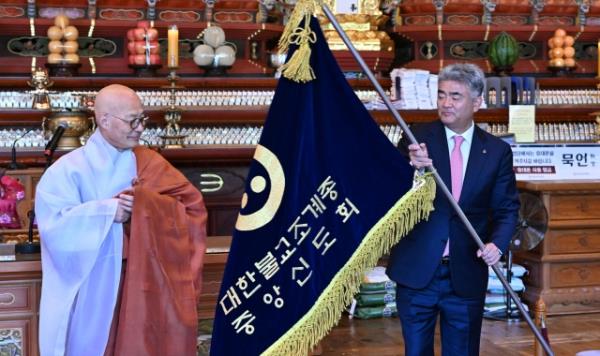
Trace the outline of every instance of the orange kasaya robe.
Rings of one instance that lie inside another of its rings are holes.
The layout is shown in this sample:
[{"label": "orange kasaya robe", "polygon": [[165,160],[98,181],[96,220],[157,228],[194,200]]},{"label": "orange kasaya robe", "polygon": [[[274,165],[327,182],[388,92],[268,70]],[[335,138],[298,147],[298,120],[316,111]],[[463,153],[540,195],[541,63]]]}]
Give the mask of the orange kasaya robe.
[{"label": "orange kasaya robe", "polygon": [[120,304],[116,307],[110,339],[105,354],[120,356],[139,356],[196,355],[197,325],[197,306],[202,278],[201,274],[205,249],[207,214],[201,193],[176,169],[159,154],[144,147],[136,147],[134,151],[137,164],[137,180],[134,186],[134,207],[132,212],[129,239],[126,250],[127,259],[121,293]]}]

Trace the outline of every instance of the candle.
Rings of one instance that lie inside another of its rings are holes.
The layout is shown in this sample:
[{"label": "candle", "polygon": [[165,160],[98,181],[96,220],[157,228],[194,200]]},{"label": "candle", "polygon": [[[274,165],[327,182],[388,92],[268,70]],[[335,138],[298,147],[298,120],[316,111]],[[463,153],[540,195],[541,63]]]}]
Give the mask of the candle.
[{"label": "candle", "polygon": [[176,25],[171,25],[168,30],[168,45],[167,62],[169,68],[178,68],[178,52],[179,46],[178,48],[179,34],[178,29]]},{"label": "candle", "polygon": [[598,64],[597,77],[600,78],[600,38],[598,41],[597,58],[598,56],[597,60]]}]

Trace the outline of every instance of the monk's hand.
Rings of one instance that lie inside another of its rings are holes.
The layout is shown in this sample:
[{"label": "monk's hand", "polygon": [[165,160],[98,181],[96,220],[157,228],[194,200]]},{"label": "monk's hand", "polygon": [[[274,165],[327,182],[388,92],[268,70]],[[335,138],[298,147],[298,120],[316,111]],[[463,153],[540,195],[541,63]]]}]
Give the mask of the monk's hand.
[{"label": "monk's hand", "polygon": [[498,249],[494,243],[486,243],[483,250],[477,250],[477,256],[483,259],[485,263],[489,266],[495,265],[500,259],[502,255],[501,251]]},{"label": "monk's hand", "polygon": [[115,212],[114,222],[118,223],[122,223],[126,222],[130,219],[131,215],[132,214],[124,210],[122,206],[118,205],[116,213]]},{"label": "monk's hand", "polygon": [[125,192],[118,195],[117,200],[118,198],[118,203],[117,210],[115,216],[114,221],[118,223],[122,223],[128,221],[130,218],[133,207],[134,201],[134,196],[129,192]]},{"label": "monk's hand", "polygon": [[426,145],[422,143],[418,145],[416,144],[410,144],[408,147],[409,150],[410,164],[412,166],[416,169],[422,169],[432,166],[432,160],[429,158]]}]

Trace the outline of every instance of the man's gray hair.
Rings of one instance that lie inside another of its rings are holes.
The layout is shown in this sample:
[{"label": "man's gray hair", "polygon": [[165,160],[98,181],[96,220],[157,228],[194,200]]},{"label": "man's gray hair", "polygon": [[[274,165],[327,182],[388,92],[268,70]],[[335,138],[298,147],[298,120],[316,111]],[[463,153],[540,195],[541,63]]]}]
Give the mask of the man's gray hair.
[{"label": "man's gray hair", "polygon": [[447,81],[453,81],[465,84],[469,89],[473,99],[480,97],[483,93],[485,86],[485,76],[482,70],[477,65],[469,63],[455,63],[457,64],[452,64],[445,67],[439,72],[438,78],[438,82]]}]

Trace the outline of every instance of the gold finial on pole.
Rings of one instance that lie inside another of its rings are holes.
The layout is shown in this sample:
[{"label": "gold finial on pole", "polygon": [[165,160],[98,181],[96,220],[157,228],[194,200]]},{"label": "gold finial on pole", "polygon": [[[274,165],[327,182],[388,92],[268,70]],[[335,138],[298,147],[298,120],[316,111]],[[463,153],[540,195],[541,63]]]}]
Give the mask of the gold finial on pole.
[{"label": "gold finial on pole", "polygon": [[[546,311],[546,306],[542,298],[539,298],[535,304],[534,309],[535,323],[538,327],[542,327],[543,322],[545,325]],[[545,356],[545,352],[538,340],[534,338],[534,356]]]}]

